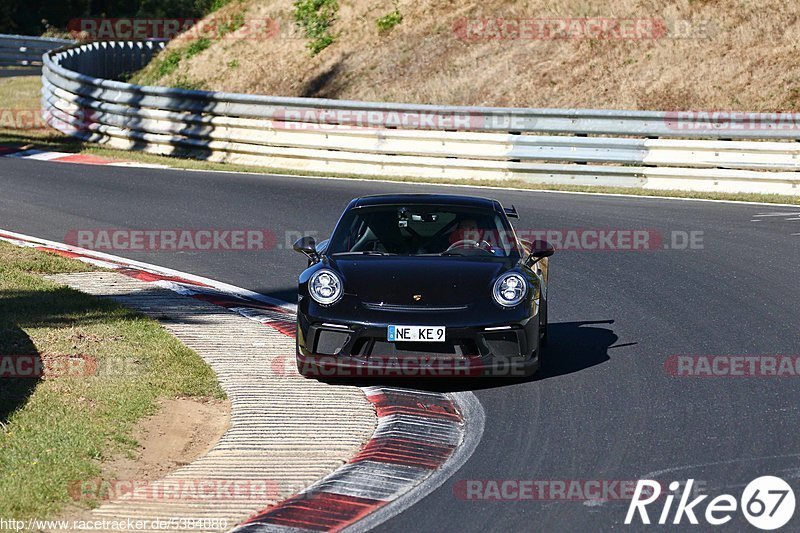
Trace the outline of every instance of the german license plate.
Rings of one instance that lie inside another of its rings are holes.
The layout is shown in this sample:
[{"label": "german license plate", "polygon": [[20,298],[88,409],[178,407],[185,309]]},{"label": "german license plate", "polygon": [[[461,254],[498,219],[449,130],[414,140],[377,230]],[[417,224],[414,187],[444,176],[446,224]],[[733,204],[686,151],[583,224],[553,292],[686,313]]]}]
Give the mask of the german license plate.
[{"label": "german license plate", "polygon": [[387,337],[389,342],[445,342],[446,328],[443,326],[401,326],[389,325]]}]

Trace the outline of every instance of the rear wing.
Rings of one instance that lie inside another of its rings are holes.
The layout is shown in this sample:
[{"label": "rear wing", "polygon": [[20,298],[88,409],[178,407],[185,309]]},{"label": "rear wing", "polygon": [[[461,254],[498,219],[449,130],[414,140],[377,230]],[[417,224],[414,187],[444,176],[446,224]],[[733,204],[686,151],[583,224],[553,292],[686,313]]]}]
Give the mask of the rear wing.
[{"label": "rear wing", "polygon": [[514,218],[518,219],[519,215],[515,207],[513,205],[510,207],[504,207],[504,211],[508,218]]}]

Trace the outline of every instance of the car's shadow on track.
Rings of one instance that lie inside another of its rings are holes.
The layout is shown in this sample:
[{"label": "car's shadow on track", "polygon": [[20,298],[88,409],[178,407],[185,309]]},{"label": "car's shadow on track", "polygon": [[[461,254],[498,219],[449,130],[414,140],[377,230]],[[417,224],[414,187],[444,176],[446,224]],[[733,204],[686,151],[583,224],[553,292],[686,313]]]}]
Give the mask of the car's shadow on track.
[{"label": "car's shadow on track", "polygon": [[549,342],[542,352],[542,365],[535,375],[527,377],[502,376],[498,377],[443,377],[376,379],[325,380],[330,383],[353,384],[361,386],[391,386],[439,392],[451,392],[486,389],[545,380],[560,376],[577,372],[603,363],[609,360],[608,350],[617,342],[618,337],[610,327],[615,321],[590,321],[551,323],[549,327]]},{"label": "car's shadow on track", "polygon": [[[532,380],[540,380],[577,372],[596,365],[601,364],[609,360],[608,349],[617,342],[618,337],[610,327],[614,322],[612,319],[605,321],[589,321],[554,323],[549,325],[550,342],[542,351],[543,362],[539,371]],[[599,327],[604,324],[609,327]]]}]

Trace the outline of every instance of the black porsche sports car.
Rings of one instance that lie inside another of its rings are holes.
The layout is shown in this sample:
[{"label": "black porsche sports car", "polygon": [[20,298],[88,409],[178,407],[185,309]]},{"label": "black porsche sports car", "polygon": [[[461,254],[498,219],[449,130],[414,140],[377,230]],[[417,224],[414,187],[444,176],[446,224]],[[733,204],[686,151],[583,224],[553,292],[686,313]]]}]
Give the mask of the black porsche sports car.
[{"label": "black porsche sports car", "polygon": [[447,195],[399,194],[362,197],[350,201],[329,239],[317,244],[312,237],[302,237],[293,248],[307,256],[309,266],[299,277],[297,321],[297,362],[299,371],[305,376],[509,376],[530,375],[539,368],[541,347],[547,339],[547,299],[548,259],[555,251],[546,241],[525,242],[518,239],[508,219],[518,217],[515,208],[503,208],[496,199]]}]

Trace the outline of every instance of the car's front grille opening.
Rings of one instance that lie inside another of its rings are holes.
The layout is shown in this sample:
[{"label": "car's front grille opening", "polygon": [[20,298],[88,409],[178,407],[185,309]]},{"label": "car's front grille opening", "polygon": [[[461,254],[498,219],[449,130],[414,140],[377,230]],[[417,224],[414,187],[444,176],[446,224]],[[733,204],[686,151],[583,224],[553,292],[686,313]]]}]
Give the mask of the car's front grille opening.
[{"label": "car's front grille opening", "polygon": [[362,356],[369,355],[373,339],[365,337],[363,337],[356,340],[351,351],[352,355],[358,355]]},{"label": "car's front grille opening", "polygon": [[450,312],[463,311],[469,308],[469,305],[440,306],[434,306],[421,304],[407,305],[383,303],[364,302],[363,305],[366,309],[379,311],[413,313],[438,312]]},{"label": "car's front grille opening", "polygon": [[496,332],[488,332],[483,334],[484,339],[489,349],[491,354],[503,356],[516,356],[520,355],[520,340],[516,331],[498,331]]},{"label": "car's front grille opening", "polygon": [[315,353],[323,355],[337,355],[341,349],[349,338],[350,332],[344,331],[319,330],[314,351]]}]

